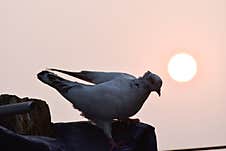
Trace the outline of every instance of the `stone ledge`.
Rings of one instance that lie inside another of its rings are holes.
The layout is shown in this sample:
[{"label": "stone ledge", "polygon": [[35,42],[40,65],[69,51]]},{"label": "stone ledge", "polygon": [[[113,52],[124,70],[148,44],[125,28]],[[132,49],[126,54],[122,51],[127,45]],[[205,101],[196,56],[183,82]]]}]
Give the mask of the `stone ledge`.
[{"label": "stone ledge", "polygon": [[4,95],[0,95],[0,105],[4,105],[11,104],[33,101],[35,105],[34,106],[31,111],[23,114],[16,114],[0,117],[0,125],[1,125],[19,134],[30,135],[35,135],[50,136],[52,135],[51,126],[52,126],[51,122],[51,118],[49,108],[46,102],[38,99],[22,98],[20,98],[14,95],[2,94]]},{"label": "stone ledge", "polygon": [[[51,123],[51,119],[49,110],[48,106],[46,102],[41,100],[25,98],[21,99],[16,96],[12,95],[0,95],[0,105],[24,102],[29,101],[34,101],[37,105],[29,112],[23,114],[19,114],[0,117],[0,150],[9,151],[23,150],[24,151],[108,151],[110,147],[107,137],[104,135],[103,131],[90,123],[86,121],[66,123]],[[115,151],[157,151],[157,145],[155,131],[154,127],[147,124],[138,122],[129,124],[124,122],[115,121],[112,125],[112,134],[114,139],[117,143],[122,141],[125,143],[118,149],[113,150]]]}]

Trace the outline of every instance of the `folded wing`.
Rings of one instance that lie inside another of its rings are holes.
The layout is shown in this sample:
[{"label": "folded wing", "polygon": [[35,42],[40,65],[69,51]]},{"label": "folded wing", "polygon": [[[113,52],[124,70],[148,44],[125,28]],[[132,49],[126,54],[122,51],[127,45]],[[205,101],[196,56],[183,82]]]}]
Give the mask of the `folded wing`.
[{"label": "folded wing", "polygon": [[57,69],[50,69],[48,70],[55,71],[69,75],[80,79],[91,83],[97,84],[106,82],[112,80],[116,78],[121,78],[134,79],[137,78],[132,75],[126,73],[114,72],[104,72],[92,71],[88,71],[74,72],[68,71]]}]

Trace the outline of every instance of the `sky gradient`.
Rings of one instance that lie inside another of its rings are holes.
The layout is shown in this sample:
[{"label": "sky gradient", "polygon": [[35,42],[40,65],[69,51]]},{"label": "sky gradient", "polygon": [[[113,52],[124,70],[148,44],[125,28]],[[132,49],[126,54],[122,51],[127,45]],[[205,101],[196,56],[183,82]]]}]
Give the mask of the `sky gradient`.
[{"label": "sky gradient", "polygon": [[[94,1],[90,0],[63,1],[57,0],[39,0],[35,1],[25,0],[1,0],[0,5],[0,51],[1,56],[0,65],[1,78],[0,92],[14,94],[23,97],[27,96],[46,100],[50,106],[53,122],[84,120],[63,97],[54,90],[37,80],[36,74],[45,68],[52,67],[77,71],[83,70],[116,71],[127,72],[141,77],[145,71],[149,70],[161,76],[163,80],[162,96],[159,98],[155,93],[151,94],[141,110],[136,116],[145,122],[155,126],[160,150],[173,148],[196,147],[226,144],[226,101],[225,97],[226,81],[226,0],[172,0],[168,1],[160,0],[156,1],[152,0],[133,1],[129,0],[118,1],[98,0]],[[170,57],[182,51],[190,54],[196,59],[198,66],[197,74],[192,81],[185,83],[179,83],[171,79],[167,71],[167,65]]]}]

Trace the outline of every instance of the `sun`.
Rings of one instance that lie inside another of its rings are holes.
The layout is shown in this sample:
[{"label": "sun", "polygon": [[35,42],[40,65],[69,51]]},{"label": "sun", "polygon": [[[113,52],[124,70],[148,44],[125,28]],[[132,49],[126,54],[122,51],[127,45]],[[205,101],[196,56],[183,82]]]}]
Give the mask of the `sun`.
[{"label": "sun", "polygon": [[169,60],[168,67],[168,72],[169,74],[172,78],[173,79],[179,82],[187,82],[191,80],[196,75],[197,71],[197,65],[196,61],[191,55],[184,53],[180,53],[175,55]]}]

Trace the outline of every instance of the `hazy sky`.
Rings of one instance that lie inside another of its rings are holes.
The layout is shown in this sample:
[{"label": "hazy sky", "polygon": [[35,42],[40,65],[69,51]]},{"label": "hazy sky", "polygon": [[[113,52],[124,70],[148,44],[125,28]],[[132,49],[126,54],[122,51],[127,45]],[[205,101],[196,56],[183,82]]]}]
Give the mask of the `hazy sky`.
[{"label": "hazy sky", "polygon": [[[28,0],[0,0],[0,69],[1,74],[0,85],[0,92],[14,94],[23,97],[27,96],[46,100],[50,106],[53,122],[84,120],[63,97],[54,90],[38,81],[35,74],[48,67],[54,67],[76,71],[85,70],[122,71],[141,76],[145,71],[150,70],[160,75],[164,81],[161,98],[153,93],[136,116],[145,122],[155,126],[158,138],[159,150],[165,149],[226,144],[226,101],[225,97],[226,81],[226,0],[147,0],[134,1],[130,0],[116,0],[112,1],[106,0],[70,0],[66,1],[54,0],[38,0],[34,1]],[[198,72],[194,79],[187,83],[179,83],[171,79],[167,72],[167,64],[170,57],[179,52],[186,52],[192,55],[198,62]]]}]

